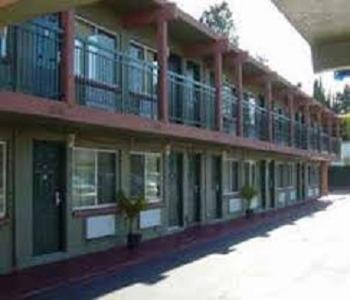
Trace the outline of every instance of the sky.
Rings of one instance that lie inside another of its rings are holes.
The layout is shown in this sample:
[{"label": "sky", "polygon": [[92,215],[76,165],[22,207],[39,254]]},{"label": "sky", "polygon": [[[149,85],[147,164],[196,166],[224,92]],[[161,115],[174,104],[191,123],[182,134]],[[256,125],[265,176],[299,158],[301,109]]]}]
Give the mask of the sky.
[{"label": "sky", "polygon": [[[281,75],[294,84],[301,83],[304,91],[311,95],[315,75],[313,71],[312,64],[311,51],[309,45],[272,3],[270,0],[227,0],[232,11],[237,33],[239,36],[239,44],[242,49],[248,51],[252,56],[260,55],[267,59],[269,67]],[[221,3],[223,0],[174,0],[178,6],[198,19],[204,10],[214,3]],[[336,91],[342,88],[344,82],[335,82],[331,72],[321,74],[323,83],[327,90]]]}]

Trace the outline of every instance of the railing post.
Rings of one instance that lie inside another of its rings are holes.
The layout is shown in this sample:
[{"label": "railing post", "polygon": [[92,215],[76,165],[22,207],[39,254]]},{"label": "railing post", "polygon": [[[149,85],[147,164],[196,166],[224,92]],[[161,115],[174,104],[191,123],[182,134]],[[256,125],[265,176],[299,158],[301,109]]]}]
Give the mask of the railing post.
[{"label": "railing post", "polygon": [[317,119],[317,132],[318,130],[317,139],[317,149],[320,153],[322,150],[322,132],[320,132],[320,128],[322,131],[322,117],[321,110],[318,110],[317,113],[316,117]]},{"label": "railing post", "polygon": [[268,125],[268,141],[271,143],[273,143],[273,120],[272,101],[273,101],[272,97],[272,83],[270,78],[267,78],[266,82],[265,83],[265,98],[267,107]]},{"label": "railing post", "polygon": [[168,84],[168,80],[167,76],[168,72],[168,58],[169,54],[168,41],[168,22],[162,18],[157,19],[157,57],[159,69],[158,78],[159,78],[158,83],[158,110],[159,120],[163,122],[167,123],[169,122],[169,118],[168,111],[169,113]]},{"label": "railing post", "polygon": [[62,39],[62,55],[61,62],[62,60],[61,71],[61,82],[62,96],[62,100],[71,105],[75,105],[76,101],[75,96],[75,88],[74,65],[74,41],[75,43],[74,17],[75,13],[73,9],[62,13],[61,14],[61,20],[63,32]]},{"label": "railing post", "polygon": [[295,134],[295,121],[294,100],[293,95],[290,91],[287,96],[288,98],[288,109],[290,121],[289,132],[290,141],[289,142],[290,147],[292,147],[294,146]]},{"label": "railing post", "polygon": [[245,52],[240,52],[235,58],[234,63],[235,61],[235,84],[237,91],[237,98],[238,96],[237,103],[237,136],[244,137],[243,120],[244,116],[243,111],[244,91],[243,84],[243,68],[246,58],[247,60],[248,54]]},{"label": "railing post", "polygon": [[215,89],[215,122],[216,128],[217,130],[222,131],[223,127],[222,116],[222,85],[223,59],[222,52],[220,51],[215,51],[214,56],[214,61]]}]

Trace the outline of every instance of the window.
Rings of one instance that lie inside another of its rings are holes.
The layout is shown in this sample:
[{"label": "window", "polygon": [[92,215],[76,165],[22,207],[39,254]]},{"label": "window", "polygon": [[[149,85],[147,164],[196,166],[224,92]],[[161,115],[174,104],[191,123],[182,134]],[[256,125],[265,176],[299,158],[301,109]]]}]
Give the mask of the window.
[{"label": "window", "polygon": [[227,173],[225,177],[226,177],[226,193],[229,193],[227,194],[238,192],[239,187],[238,186],[238,178],[239,166],[237,161],[228,160],[226,164],[226,167]]},{"label": "window", "polygon": [[110,84],[117,84],[117,76],[118,72],[117,68],[118,56],[116,52],[117,48],[117,36],[101,28],[79,18],[76,23],[77,36],[75,42],[75,61],[74,66],[76,75],[81,76],[85,76],[89,79],[95,81]]},{"label": "window", "polygon": [[161,155],[152,153],[132,153],[130,159],[130,193],[132,197],[144,196],[148,203],[161,202]]},{"label": "window", "polygon": [[6,27],[2,28],[0,28],[0,58],[5,58],[7,55],[7,50],[8,52],[7,46],[8,28]]},{"label": "window", "polygon": [[114,204],[116,200],[116,170],[117,154],[111,151],[107,151],[86,149],[75,149],[74,152],[73,177],[73,208],[90,208]]},{"label": "window", "polygon": [[144,95],[153,96],[155,93],[156,95],[158,78],[157,65],[156,52],[144,46],[135,43],[131,43],[129,50],[130,59],[129,82],[129,87],[130,91],[137,94]]},{"label": "window", "polygon": [[6,214],[6,146],[4,142],[0,142],[0,217],[4,217]]}]

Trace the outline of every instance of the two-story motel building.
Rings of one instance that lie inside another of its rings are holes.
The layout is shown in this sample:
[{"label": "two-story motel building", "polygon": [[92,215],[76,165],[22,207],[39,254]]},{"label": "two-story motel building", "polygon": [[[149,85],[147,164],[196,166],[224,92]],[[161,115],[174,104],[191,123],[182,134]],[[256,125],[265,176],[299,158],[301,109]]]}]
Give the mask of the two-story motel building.
[{"label": "two-story motel building", "polygon": [[244,204],[239,197],[240,188],[245,184],[254,185],[260,192],[253,206],[258,213],[280,208],[318,197],[327,192],[327,170],[329,162],[339,154],[339,121],[334,114],[282,78],[193,19],[174,5],[160,0],[112,1],[105,0],[70,11],[44,16],[4,28],[0,37],[0,272],[4,274],[19,269],[60,260],[125,244],[126,231],[123,219],[118,212],[117,191],[122,190],[131,195],[144,195],[149,206],[139,217],[139,228],[147,239],[181,231],[193,226],[227,221],[244,215]]}]

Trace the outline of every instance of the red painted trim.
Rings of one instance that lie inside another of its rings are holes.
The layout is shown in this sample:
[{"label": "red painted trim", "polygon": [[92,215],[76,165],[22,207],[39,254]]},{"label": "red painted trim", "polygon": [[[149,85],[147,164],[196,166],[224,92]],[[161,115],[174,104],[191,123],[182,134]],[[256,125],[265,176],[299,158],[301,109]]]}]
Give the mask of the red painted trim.
[{"label": "red painted trim", "polygon": [[220,130],[221,132],[223,127],[222,120],[222,85],[223,63],[223,56],[221,52],[216,52],[214,55],[214,64],[215,86],[215,121],[216,129]]},{"label": "red painted trim", "polygon": [[164,3],[158,8],[141,11],[139,11],[123,17],[122,19],[122,23],[125,27],[129,28],[133,28],[138,27],[149,25],[157,22],[160,20],[164,21],[168,21],[176,19],[179,17],[179,12],[176,4],[172,3]]},{"label": "red painted trim", "polygon": [[168,111],[169,104],[168,93],[168,57],[169,53],[168,44],[168,22],[160,19],[157,23],[157,51],[158,49],[157,58],[159,67],[158,94],[159,98],[158,101],[158,105],[159,119],[167,124],[169,120]]},{"label": "red painted trim", "polygon": [[158,136],[177,139],[181,141],[193,142],[231,147],[248,148],[254,150],[272,152],[293,156],[299,156],[314,160],[327,160],[331,159],[331,155],[322,155],[316,156],[313,152],[304,150],[281,146],[270,143],[235,136],[221,132],[181,125],[151,120],[128,114],[115,113],[102,111],[78,105],[71,106],[64,102],[48,100],[18,93],[8,92],[0,92],[0,112],[14,116],[19,116],[23,121],[25,117],[32,119],[36,118],[41,121],[71,125],[82,126],[90,126],[98,128],[107,128],[120,131],[129,132],[133,132],[143,136],[148,135]]},{"label": "red painted trim", "polygon": [[272,83],[270,79],[267,79],[265,82],[265,97],[267,106],[268,124],[268,141],[273,142],[273,124],[272,105],[273,98],[272,91]]},{"label": "red painted trim", "polygon": [[238,99],[237,104],[237,134],[240,138],[244,136],[243,123],[243,102],[244,98],[243,77],[243,61],[238,59],[237,61],[236,59],[235,70],[236,71],[235,78],[236,82],[235,84],[236,86]]},{"label": "red painted trim", "polygon": [[75,22],[75,14],[74,10],[69,10],[61,13],[61,20],[63,29],[62,46],[62,54],[61,77],[61,83],[63,98],[62,100],[66,102],[71,105],[75,105],[75,88],[74,65],[74,59],[75,47],[74,43],[75,37],[75,28],[74,30]]}]

